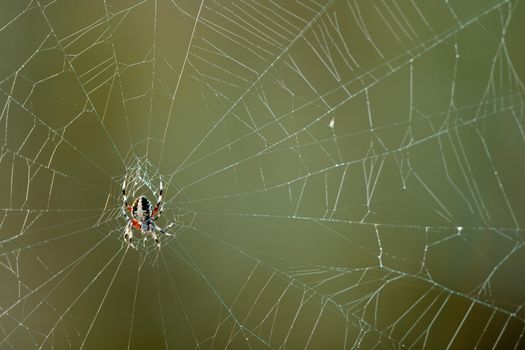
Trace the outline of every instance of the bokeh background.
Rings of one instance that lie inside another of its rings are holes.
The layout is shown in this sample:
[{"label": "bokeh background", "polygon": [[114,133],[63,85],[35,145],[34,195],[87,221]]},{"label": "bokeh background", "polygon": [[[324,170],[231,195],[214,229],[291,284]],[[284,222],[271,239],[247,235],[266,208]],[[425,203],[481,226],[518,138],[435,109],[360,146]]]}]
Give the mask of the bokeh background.
[{"label": "bokeh background", "polygon": [[[525,349],[525,281],[524,97],[525,50],[523,46],[525,3],[517,0],[384,1],[306,0],[291,1],[105,0],[3,0],[0,11],[0,349],[468,349]],[[160,250],[136,232],[133,248],[124,243],[121,186],[126,179],[130,200],[142,194],[154,202],[162,180],[165,190],[163,213],[157,224],[171,234],[161,236]]]}]

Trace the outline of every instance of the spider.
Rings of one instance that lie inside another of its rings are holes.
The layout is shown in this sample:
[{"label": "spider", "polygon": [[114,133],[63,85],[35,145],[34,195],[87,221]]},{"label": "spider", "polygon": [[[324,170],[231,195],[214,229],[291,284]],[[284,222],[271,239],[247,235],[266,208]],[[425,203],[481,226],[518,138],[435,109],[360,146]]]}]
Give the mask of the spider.
[{"label": "spider", "polygon": [[[156,205],[152,210],[152,204],[146,196],[140,196],[134,200],[131,206],[128,203],[126,193],[126,181],[124,180],[122,188],[123,202],[122,214],[127,221],[126,229],[124,235],[124,240],[133,247],[132,241],[133,235],[132,228],[142,231],[141,232],[146,240],[148,234],[152,236],[155,241],[156,246],[160,248],[160,244],[156,231],[167,235],[170,235],[154,223],[162,214],[161,203],[162,205],[163,186],[161,180],[158,200]],[[127,211],[131,213],[131,218],[128,216]]]}]

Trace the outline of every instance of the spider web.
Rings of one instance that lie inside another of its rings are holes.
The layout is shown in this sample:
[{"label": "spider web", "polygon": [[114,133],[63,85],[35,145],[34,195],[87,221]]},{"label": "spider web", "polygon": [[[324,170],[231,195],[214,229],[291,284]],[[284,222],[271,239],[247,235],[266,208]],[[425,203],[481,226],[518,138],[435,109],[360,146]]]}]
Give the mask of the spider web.
[{"label": "spider web", "polygon": [[[0,8],[0,187],[0,349],[174,348],[207,349],[422,349],[515,349],[524,348],[525,237],[522,217],[525,207],[522,180],[525,169],[523,30],[525,7],[521,1],[273,1],[103,0],[4,1]],[[151,240],[137,242],[137,250],[124,244],[121,187],[126,178],[131,199],[143,194],[154,201],[162,179],[166,190],[163,216],[156,222],[171,234],[160,236],[162,248],[155,249]]]}]

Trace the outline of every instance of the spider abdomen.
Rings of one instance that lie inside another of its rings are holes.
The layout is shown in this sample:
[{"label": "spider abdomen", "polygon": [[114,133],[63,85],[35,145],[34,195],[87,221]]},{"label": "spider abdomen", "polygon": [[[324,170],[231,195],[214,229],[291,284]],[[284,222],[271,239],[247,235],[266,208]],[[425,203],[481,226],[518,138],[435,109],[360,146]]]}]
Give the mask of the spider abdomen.
[{"label": "spider abdomen", "polygon": [[143,221],[151,217],[152,208],[152,204],[151,203],[145,196],[140,196],[133,202],[132,209],[132,216],[138,220]]}]

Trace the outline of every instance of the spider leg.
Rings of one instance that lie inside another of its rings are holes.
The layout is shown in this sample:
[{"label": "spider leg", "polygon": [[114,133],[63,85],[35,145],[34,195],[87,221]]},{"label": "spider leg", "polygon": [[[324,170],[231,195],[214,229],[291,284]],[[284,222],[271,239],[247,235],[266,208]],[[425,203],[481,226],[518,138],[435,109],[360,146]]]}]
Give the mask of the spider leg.
[{"label": "spider leg", "polygon": [[126,190],[126,182],[125,179],[122,186],[123,204],[123,211],[127,218],[126,210],[130,211],[131,209],[131,208],[128,203],[127,199]]},{"label": "spider leg", "polygon": [[[152,227],[154,230],[168,236],[174,236],[174,235],[167,232],[165,230],[154,224],[153,223]],[[173,227],[173,223],[172,223],[165,227],[166,229],[171,227],[172,225]]]},{"label": "spider leg", "polygon": [[125,207],[127,207],[128,202],[127,204],[126,188],[126,181],[124,180],[122,187],[123,202]]},{"label": "spider leg", "polygon": [[166,234],[167,234],[165,231],[158,226],[157,225],[153,225],[154,230],[161,233]]},{"label": "spider leg", "polygon": [[122,215],[127,221],[130,220],[130,219],[127,214],[124,208],[125,207],[121,208],[122,209],[121,212]]},{"label": "spider leg", "polygon": [[157,234],[156,235],[155,231],[150,231],[152,236],[155,241],[155,244],[157,248],[160,248],[160,244]]},{"label": "spider leg", "polygon": [[[160,242],[157,233],[154,231],[156,231],[168,236],[172,236],[173,235],[167,232],[163,229],[151,222],[150,224],[149,231],[152,236],[154,239],[158,248],[160,248]],[[172,226],[174,224],[171,224],[166,227],[167,228],[168,228]]]},{"label": "spider leg", "polygon": [[127,244],[132,246],[134,248],[132,241],[133,234],[132,229],[133,224],[131,219],[128,219],[128,223],[127,223],[124,235],[124,240]]},{"label": "spider leg", "polygon": [[131,219],[130,221],[132,226],[133,226],[137,229],[139,230],[141,229],[141,225],[139,221],[136,219]]},{"label": "spider leg", "polygon": [[130,245],[134,248],[134,245],[132,244],[133,234],[132,228],[135,227],[136,229],[140,229],[140,223],[135,219],[129,219],[128,217],[127,221],[128,220],[125,231],[124,235],[124,239],[126,243]]},{"label": "spider leg", "polygon": [[162,203],[163,187],[162,180],[160,183],[159,195],[157,203],[155,207],[152,212],[152,217],[154,217],[153,221],[154,220],[158,219],[162,213],[161,205]]}]

